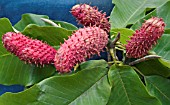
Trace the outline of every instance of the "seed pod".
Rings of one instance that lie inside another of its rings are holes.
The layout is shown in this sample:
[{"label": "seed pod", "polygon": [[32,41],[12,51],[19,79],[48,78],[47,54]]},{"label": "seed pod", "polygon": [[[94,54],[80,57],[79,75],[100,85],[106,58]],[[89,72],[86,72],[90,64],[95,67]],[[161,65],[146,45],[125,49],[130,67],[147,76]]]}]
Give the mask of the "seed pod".
[{"label": "seed pod", "polygon": [[5,34],[4,34],[2,38],[3,43],[5,48],[10,52],[15,55],[19,57],[19,59],[25,61],[25,62],[34,64],[38,65],[42,65],[54,63],[54,59],[56,52],[56,50],[52,47],[38,40],[34,40],[25,36],[20,33],[9,32]]},{"label": "seed pod", "polygon": [[126,46],[126,56],[129,58],[140,58],[148,54],[148,51],[151,50],[153,45],[156,45],[157,41],[162,35],[164,32],[165,23],[164,22],[162,18],[154,17],[151,18],[145,21],[140,29],[135,31],[135,32],[132,37],[131,35],[129,42],[128,40]]},{"label": "seed pod", "polygon": [[91,7],[90,5],[84,4],[79,4],[74,6],[73,6],[71,10],[72,15],[77,19],[79,23],[85,26],[94,26],[99,27],[104,30],[108,32],[110,31],[110,24],[108,20],[108,17],[106,17],[106,13],[101,13],[100,10],[99,12],[97,7]]},{"label": "seed pod", "polygon": [[64,44],[62,44],[60,48],[58,50],[55,57],[55,63],[54,63],[57,70],[58,71],[62,73],[66,72],[70,72],[74,65],[78,64],[76,63],[80,63],[87,60],[86,59],[86,58],[90,58],[91,56],[96,54],[100,55],[100,51],[102,51],[106,46],[108,42],[108,36],[106,32],[98,27],[86,27],[88,28],[83,28],[78,30],[67,40],[65,40]]}]

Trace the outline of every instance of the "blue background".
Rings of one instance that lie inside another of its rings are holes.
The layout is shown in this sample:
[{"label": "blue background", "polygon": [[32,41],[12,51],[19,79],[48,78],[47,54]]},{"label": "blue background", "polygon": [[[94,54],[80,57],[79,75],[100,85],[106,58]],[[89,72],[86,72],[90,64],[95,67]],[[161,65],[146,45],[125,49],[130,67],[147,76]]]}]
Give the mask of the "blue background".
[{"label": "blue background", "polygon": [[[112,0],[0,0],[0,18],[4,17],[9,18],[9,19],[13,25],[17,23],[21,18],[21,15],[25,13],[31,13],[44,15],[48,15],[50,19],[55,20],[64,21],[77,25],[77,23],[74,17],[71,15],[70,10],[72,7],[73,6],[77,4],[84,3],[90,4],[92,6],[96,6],[100,9],[98,10],[102,10],[107,13],[107,16],[109,16],[111,11],[113,7]],[[6,92],[18,92],[23,90],[24,88],[23,86],[17,85],[8,86],[0,85],[0,95]]]}]

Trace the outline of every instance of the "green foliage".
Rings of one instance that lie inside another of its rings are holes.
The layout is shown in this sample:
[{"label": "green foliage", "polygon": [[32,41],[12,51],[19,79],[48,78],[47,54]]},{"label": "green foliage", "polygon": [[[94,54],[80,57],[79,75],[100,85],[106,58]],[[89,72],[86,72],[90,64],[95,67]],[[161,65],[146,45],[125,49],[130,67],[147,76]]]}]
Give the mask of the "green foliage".
[{"label": "green foliage", "polygon": [[[0,105],[170,105],[170,92],[168,91],[170,87],[170,47],[170,14],[169,16],[170,8],[170,0],[112,0],[115,5],[110,17],[111,27],[110,36],[112,41],[119,32],[120,34],[120,39],[116,50],[111,52],[112,57],[116,51],[120,49],[124,52],[123,56],[126,51],[124,46],[131,35],[136,31],[133,30],[139,29],[144,21],[144,19],[148,19],[153,16],[162,17],[166,24],[165,33],[159,40],[157,45],[153,47],[150,53],[161,56],[157,59],[145,60],[132,66],[126,65],[121,61],[116,60],[113,56],[113,61],[106,62],[105,60],[91,60],[81,63],[73,73],[63,74],[59,74],[55,70],[54,65],[51,65],[43,67],[38,67],[34,65],[26,64],[15,56],[9,53],[3,46],[1,38],[0,41],[0,84],[10,85],[13,84],[20,84],[25,86],[25,90],[18,93],[6,93],[0,96]],[[49,17],[45,15],[28,14],[24,14],[19,22],[13,27],[7,18],[0,18],[0,37],[7,32],[13,32],[17,30],[26,35],[34,39],[38,39],[47,43],[57,49],[60,47],[60,43],[62,43],[78,28],[69,23],[55,20],[50,20],[61,27],[55,27],[48,23],[41,20],[41,18],[49,19]]]},{"label": "green foliage", "polygon": [[44,26],[39,26],[32,24],[28,25],[22,32],[23,34],[33,38],[36,39],[38,39],[46,42],[52,46],[53,46],[61,45],[59,44],[64,42],[64,38],[67,39],[69,35],[70,36],[72,33],[73,32],[60,27]]},{"label": "green foliage", "polygon": [[126,28],[114,28],[110,30],[112,31],[110,32],[111,34],[111,38],[115,38],[115,37],[119,32],[121,34],[120,41],[122,44],[126,44],[127,42],[127,40],[131,39],[128,37],[133,36],[131,35],[135,32],[133,30]]},{"label": "green foliage", "polygon": [[162,77],[160,76],[147,76],[146,78],[145,76],[146,86],[147,88],[150,93],[158,98],[162,103],[162,105],[169,105],[170,103],[170,90],[169,92],[170,84],[170,80]]},{"label": "green foliage", "polygon": [[[23,92],[16,94],[7,93],[0,97],[0,101],[1,105],[28,105],[32,105],[36,104],[41,105],[49,105],[47,104],[56,105],[83,105],[81,104],[88,105],[105,105],[109,99],[111,88],[108,82],[107,77],[107,73],[108,69],[106,68],[107,64],[105,61],[101,60],[99,61],[92,61],[84,63],[79,66],[86,66],[81,71],[75,74],[64,76],[56,76],[46,79],[35,85],[29,89]],[[90,63],[92,63],[96,65],[101,63],[106,64],[98,67],[90,65]]]},{"label": "green foliage", "polygon": [[56,69],[52,66],[47,66],[43,68],[41,67],[37,67],[34,65],[26,64],[22,61],[21,61],[16,57],[10,54],[5,54],[7,55],[2,55],[0,58],[0,66],[1,64],[0,71],[0,83],[3,84],[7,85],[18,84],[28,86],[38,82],[44,79],[45,78],[50,76],[54,74],[55,70]]},{"label": "green foliage", "polygon": [[111,21],[111,27],[114,28],[124,28],[128,25],[134,24],[134,23],[140,19],[145,16],[146,10],[148,8],[155,8],[167,2],[169,0],[125,0],[127,1],[123,0],[112,0],[115,5],[115,6],[111,14],[110,23]]},{"label": "green foliage", "polygon": [[137,68],[138,69],[145,75],[160,75],[164,77],[170,77],[170,68],[168,67],[169,65],[169,63],[165,62],[164,59],[153,59],[155,60],[150,60],[143,62],[140,63],[135,65]]},{"label": "green foliage", "polygon": [[109,101],[107,105],[160,105],[159,99],[158,101],[155,97],[154,97],[150,95],[149,94],[146,89],[142,82],[138,76],[133,69],[129,66],[117,66],[113,65],[110,69],[108,74],[110,83],[111,83],[112,87],[111,95]]},{"label": "green foliage", "polygon": [[151,18],[153,16],[155,16],[163,18],[164,22],[165,20],[166,25],[165,29],[166,28],[165,30],[169,28],[170,28],[170,18],[167,17],[170,17],[170,14],[166,14],[169,13],[170,5],[170,1],[167,2],[165,4],[158,7],[153,11],[151,12],[147,15],[141,19],[136,22],[131,28],[134,30],[138,29],[142,24],[144,21],[145,20]]},{"label": "green foliage", "polygon": [[169,47],[170,43],[170,40],[169,42],[170,36],[170,34],[164,34],[158,42],[158,43],[153,49],[154,52],[158,55],[162,57],[163,59],[170,60],[170,55],[169,57],[170,53],[170,45]]},{"label": "green foliage", "polygon": [[24,29],[25,27],[30,24],[36,24],[40,26],[45,26],[49,24],[46,24],[43,20],[42,22],[41,18],[47,18],[47,19],[50,17],[43,15],[29,14],[23,14],[21,19],[17,24],[16,23],[14,27],[19,31],[25,30]]},{"label": "green foliage", "polygon": [[[14,27],[19,31],[23,31],[26,26],[30,24],[35,24],[39,26],[51,26],[51,24],[47,23],[40,19],[43,18],[49,19],[49,17],[45,15],[41,15],[31,14],[24,14],[23,13],[22,18],[17,24],[16,23]],[[69,23],[60,21],[54,21],[55,23],[66,29],[71,30],[77,30],[77,27]]]},{"label": "green foliage", "polygon": [[[13,29],[11,24],[9,20],[10,19],[5,18],[1,18],[0,21],[1,25],[0,23],[0,34],[1,36],[7,32],[12,31],[13,33]],[[3,40],[1,39],[0,39],[1,42]]]}]

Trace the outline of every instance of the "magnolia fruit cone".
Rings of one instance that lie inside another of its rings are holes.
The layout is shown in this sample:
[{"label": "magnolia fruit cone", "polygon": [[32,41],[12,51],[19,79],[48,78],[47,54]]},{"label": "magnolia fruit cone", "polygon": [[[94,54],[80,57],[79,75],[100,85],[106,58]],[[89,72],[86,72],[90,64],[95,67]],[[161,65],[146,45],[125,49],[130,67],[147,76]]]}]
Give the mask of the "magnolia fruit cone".
[{"label": "magnolia fruit cone", "polygon": [[111,31],[110,30],[110,24],[108,20],[108,17],[106,17],[106,13],[101,13],[100,10],[99,12],[97,7],[91,7],[90,5],[84,4],[79,4],[74,6],[73,6],[71,10],[72,15],[77,19],[79,23],[85,26],[94,26],[99,27],[107,32]]},{"label": "magnolia fruit cone", "polygon": [[4,34],[2,38],[3,43],[5,48],[10,52],[18,57],[19,57],[19,59],[24,61],[28,63],[39,65],[42,65],[54,63],[54,59],[56,52],[56,50],[52,47],[38,40],[34,40],[25,36],[20,33],[9,32],[5,34]]},{"label": "magnolia fruit cone", "polygon": [[86,58],[90,58],[91,56],[96,54],[100,55],[100,51],[102,51],[106,46],[108,42],[108,36],[106,32],[98,27],[89,27],[85,28],[82,28],[78,30],[67,40],[65,40],[64,44],[62,44],[60,48],[58,50],[55,57],[55,66],[58,72],[63,73],[70,72],[73,67],[74,66],[78,63],[80,63],[86,60]]},{"label": "magnolia fruit cone", "polygon": [[129,41],[127,41],[128,43],[126,45],[126,56],[129,58],[140,58],[148,54],[148,51],[151,50],[153,45],[156,45],[157,41],[162,35],[164,32],[165,23],[164,22],[162,18],[154,17],[151,18],[145,21],[145,23],[143,23],[141,28],[140,29],[135,31],[135,33],[131,36]]}]

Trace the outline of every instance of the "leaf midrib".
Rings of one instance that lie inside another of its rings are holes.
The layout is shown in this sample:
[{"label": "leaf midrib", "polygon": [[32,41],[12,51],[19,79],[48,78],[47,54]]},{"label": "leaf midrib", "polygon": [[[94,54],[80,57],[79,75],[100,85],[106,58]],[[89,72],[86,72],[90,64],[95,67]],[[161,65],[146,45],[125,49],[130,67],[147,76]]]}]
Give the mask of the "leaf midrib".
[{"label": "leaf midrib", "polygon": [[7,54],[0,55],[0,57],[8,56],[12,56],[11,55],[10,53],[5,53]]},{"label": "leaf midrib", "polygon": [[102,79],[106,76],[106,74],[104,75],[100,78],[93,84],[81,94],[78,96],[73,100],[69,103],[67,104],[69,105],[73,104],[71,103],[78,99],[81,95],[85,94],[89,89],[96,85],[96,83]]},{"label": "leaf midrib", "polygon": [[124,28],[129,21],[141,8],[142,6],[143,8],[143,6],[146,2],[148,0],[145,0],[143,4],[135,11],[133,13],[123,25]]},{"label": "leaf midrib", "polygon": [[118,70],[118,75],[121,81],[122,85],[122,86],[125,92],[129,105],[132,105],[130,101],[129,96],[126,90],[125,86],[123,82],[123,80],[119,71]]}]

